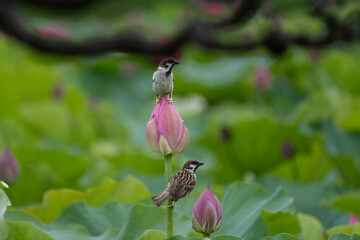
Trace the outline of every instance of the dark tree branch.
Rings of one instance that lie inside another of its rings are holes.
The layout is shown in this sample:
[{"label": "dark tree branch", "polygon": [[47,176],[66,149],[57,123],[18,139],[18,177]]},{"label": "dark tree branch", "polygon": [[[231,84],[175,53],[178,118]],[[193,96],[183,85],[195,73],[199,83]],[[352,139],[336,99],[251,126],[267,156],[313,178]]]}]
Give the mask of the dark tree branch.
[{"label": "dark tree branch", "polygon": [[88,6],[92,4],[98,0],[20,0],[23,2],[30,4],[35,4],[43,7],[47,7],[52,8],[57,10],[62,9],[71,10],[76,9],[80,9]]},{"label": "dark tree branch", "polygon": [[240,22],[244,24],[245,23],[254,15],[256,11],[259,7],[262,1],[263,0],[242,0],[244,1],[239,1],[235,2],[235,9],[233,13],[230,17],[224,19],[216,23],[214,23],[214,27],[221,28],[229,26],[236,24]]},{"label": "dark tree branch", "polygon": [[131,53],[152,54],[171,54],[175,52],[187,42],[193,42],[208,48],[232,50],[243,50],[252,49],[259,43],[243,44],[233,44],[227,45],[222,43],[218,43],[212,36],[213,28],[233,24],[241,20],[245,15],[246,3],[253,1],[245,0],[244,3],[234,15],[238,14],[241,16],[237,19],[233,16],[228,19],[224,19],[217,24],[200,21],[195,21],[178,34],[169,42],[165,44],[150,40],[140,34],[133,32],[124,32],[108,38],[100,38],[88,39],[81,42],[72,41],[61,39],[56,39],[46,38],[32,32],[25,26],[17,15],[10,0],[0,0],[0,4],[3,6],[0,10],[0,26],[9,34],[21,41],[41,51],[70,55],[88,55],[97,54],[105,52],[116,51]]},{"label": "dark tree branch", "polygon": [[[314,12],[323,17],[328,27],[328,34],[322,38],[317,39],[313,39],[303,36],[287,36],[279,29],[272,30],[265,36],[263,40],[246,43],[238,43],[226,44],[218,41],[214,36],[215,30],[219,31],[229,26],[241,23],[243,24],[251,18],[259,7],[261,0],[242,0],[230,17],[221,20],[217,22],[194,21],[172,38],[172,40],[165,44],[150,40],[141,34],[133,32],[123,32],[111,37],[93,38],[79,41],[49,38],[40,35],[28,29],[17,14],[11,0],[0,0],[0,28],[17,39],[38,50],[46,52],[68,55],[91,55],[114,51],[142,54],[154,54],[169,55],[174,53],[186,43],[195,43],[206,48],[228,51],[249,51],[261,47],[265,47],[275,54],[281,54],[286,51],[289,44],[294,44],[307,47],[323,47],[337,41],[352,41],[356,39],[350,34],[351,30],[338,23],[335,18],[323,11],[321,7],[317,7]],[[54,0],[54,2],[67,2],[71,0]],[[35,0],[38,1],[46,1],[44,0]]]}]

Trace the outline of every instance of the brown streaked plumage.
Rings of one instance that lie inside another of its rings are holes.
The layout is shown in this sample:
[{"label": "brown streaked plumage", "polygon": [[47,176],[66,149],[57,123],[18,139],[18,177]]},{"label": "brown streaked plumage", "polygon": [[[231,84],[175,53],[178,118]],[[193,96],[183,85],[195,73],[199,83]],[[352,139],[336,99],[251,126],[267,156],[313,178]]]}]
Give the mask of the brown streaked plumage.
[{"label": "brown streaked plumage", "polygon": [[160,194],[153,196],[152,199],[157,204],[155,205],[160,206],[168,199],[174,202],[170,207],[174,207],[176,201],[188,195],[194,188],[196,184],[196,177],[195,172],[198,167],[205,164],[196,160],[189,160],[184,164],[183,168],[174,175],[171,179],[167,185],[166,189]]}]

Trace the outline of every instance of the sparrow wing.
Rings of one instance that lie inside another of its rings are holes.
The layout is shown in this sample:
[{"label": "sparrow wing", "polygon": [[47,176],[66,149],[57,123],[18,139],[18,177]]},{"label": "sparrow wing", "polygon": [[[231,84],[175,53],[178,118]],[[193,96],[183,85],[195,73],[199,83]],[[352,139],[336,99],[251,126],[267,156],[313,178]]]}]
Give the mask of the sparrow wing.
[{"label": "sparrow wing", "polygon": [[173,178],[171,180],[169,186],[169,195],[173,201],[176,201],[186,196],[187,195],[193,190],[196,183],[196,179],[193,174],[187,171],[179,171],[179,172],[175,174]]},{"label": "sparrow wing", "polygon": [[157,74],[157,72],[156,70],[153,74],[152,81],[153,82],[154,82]]}]

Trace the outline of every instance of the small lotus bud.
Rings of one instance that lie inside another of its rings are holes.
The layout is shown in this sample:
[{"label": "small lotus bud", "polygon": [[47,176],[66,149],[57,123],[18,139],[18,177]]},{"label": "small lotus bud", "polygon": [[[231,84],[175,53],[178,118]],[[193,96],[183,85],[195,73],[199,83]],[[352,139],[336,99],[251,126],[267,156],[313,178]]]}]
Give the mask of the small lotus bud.
[{"label": "small lotus bud", "polygon": [[282,145],[282,153],[283,157],[288,159],[293,157],[294,155],[294,151],[295,153],[293,145],[290,141],[284,141]]},{"label": "small lotus bud", "polygon": [[87,106],[90,110],[94,110],[98,107],[99,103],[99,102],[98,98],[94,96],[90,96],[89,98],[88,96],[87,102]]},{"label": "small lotus bud", "polygon": [[265,91],[270,89],[272,85],[272,78],[271,74],[269,70],[266,66],[262,65],[260,65],[256,67],[254,73],[254,85],[257,90],[261,91]]},{"label": "small lotus bud", "polygon": [[255,37],[255,33],[249,30],[242,33],[242,38],[246,40],[253,40]]},{"label": "small lotus bud", "polygon": [[14,156],[9,149],[5,149],[3,153],[0,157],[0,180],[1,180],[7,183],[12,184],[16,182],[18,178],[19,168],[18,163]]},{"label": "small lotus bud", "polygon": [[159,153],[165,156],[172,154],[175,155],[181,153],[185,151],[189,143],[189,134],[187,129],[184,125],[180,115],[173,103],[169,101],[167,96],[164,96],[156,106],[150,117],[150,119],[146,127],[146,139],[149,146],[154,152]]},{"label": "small lotus bud", "polygon": [[359,221],[355,214],[352,213],[350,214],[349,225],[353,225],[359,222]]},{"label": "small lotus bud", "polygon": [[222,208],[220,202],[211,190],[209,185],[200,196],[193,206],[192,211],[192,226],[195,231],[201,233],[206,234],[210,234],[218,230],[222,223]]},{"label": "small lotus bud", "polygon": [[221,140],[225,141],[229,141],[231,138],[231,133],[229,128],[225,126],[221,128],[220,131],[220,136]]},{"label": "small lotus bud", "polygon": [[310,59],[311,60],[315,62],[319,60],[321,57],[321,53],[317,50],[313,50],[309,51],[308,55]]},{"label": "small lotus bud", "polygon": [[58,83],[54,85],[52,90],[54,98],[59,99],[63,99],[64,95],[65,92],[64,87],[62,84]]},{"label": "small lotus bud", "polygon": [[125,25],[127,26],[136,27],[140,27],[144,25],[144,16],[139,13],[135,12],[131,12],[125,16]]}]

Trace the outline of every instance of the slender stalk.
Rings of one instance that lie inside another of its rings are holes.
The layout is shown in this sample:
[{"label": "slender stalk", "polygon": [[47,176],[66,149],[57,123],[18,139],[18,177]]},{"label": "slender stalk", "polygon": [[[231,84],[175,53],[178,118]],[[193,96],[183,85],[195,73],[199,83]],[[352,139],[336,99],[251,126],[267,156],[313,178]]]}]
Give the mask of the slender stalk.
[{"label": "slender stalk", "polygon": [[[173,207],[169,207],[172,203],[170,199],[167,202],[167,237],[169,238],[173,236],[174,235],[173,224]],[[172,177],[172,155],[167,155],[169,156],[165,156],[165,172],[166,184],[169,182]]]},{"label": "slender stalk", "polygon": [[210,238],[210,234],[204,233],[203,232],[203,237],[206,238]]}]

